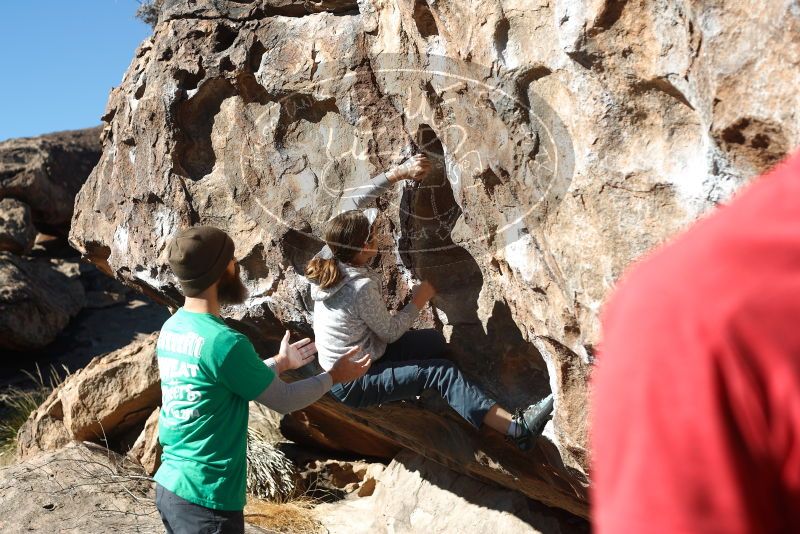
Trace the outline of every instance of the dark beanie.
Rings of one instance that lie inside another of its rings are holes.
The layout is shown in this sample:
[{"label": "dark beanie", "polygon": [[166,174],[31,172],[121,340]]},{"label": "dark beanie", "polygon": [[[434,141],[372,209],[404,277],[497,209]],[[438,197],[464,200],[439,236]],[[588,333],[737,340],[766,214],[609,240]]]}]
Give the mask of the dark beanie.
[{"label": "dark beanie", "polygon": [[218,281],[227,267],[234,254],[234,244],[231,238],[222,230],[207,226],[196,226],[179,231],[170,243],[168,251],[168,261],[174,273],[180,282],[184,295],[188,297],[194,297]]}]

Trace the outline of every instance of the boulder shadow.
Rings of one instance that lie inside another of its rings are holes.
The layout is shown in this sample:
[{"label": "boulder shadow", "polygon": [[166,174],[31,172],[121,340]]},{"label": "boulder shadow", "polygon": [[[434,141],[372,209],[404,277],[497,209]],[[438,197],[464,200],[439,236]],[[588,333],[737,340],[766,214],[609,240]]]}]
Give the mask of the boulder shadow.
[{"label": "boulder shadow", "polygon": [[525,407],[550,393],[547,367],[539,351],[527,341],[514,321],[510,308],[504,300],[496,300],[485,326],[479,315],[479,300],[484,284],[483,273],[478,263],[468,250],[454,242],[451,231],[462,214],[445,171],[443,146],[433,130],[423,125],[417,135],[417,143],[433,164],[430,174],[418,186],[406,189],[401,202],[401,236],[399,241],[400,257],[404,264],[418,279],[429,281],[438,291],[432,302],[435,319],[442,329],[449,332],[451,357],[467,375],[509,410]]}]

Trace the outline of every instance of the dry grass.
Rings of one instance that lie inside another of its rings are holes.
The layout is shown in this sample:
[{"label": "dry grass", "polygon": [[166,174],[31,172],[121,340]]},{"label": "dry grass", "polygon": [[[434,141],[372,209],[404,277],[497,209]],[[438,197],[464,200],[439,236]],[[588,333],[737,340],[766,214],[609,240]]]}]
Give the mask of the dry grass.
[{"label": "dry grass", "polygon": [[33,411],[48,397],[54,388],[58,386],[69,373],[67,367],[63,368],[64,375],[51,366],[49,374],[46,380],[37,364],[36,374],[23,371],[35,385],[31,388],[10,387],[0,392],[0,466],[8,465],[15,460],[16,454],[17,433]]},{"label": "dry grass", "polygon": [[314,501],[310,499],[301,497],[284,503],[276,503],[249,497],[244,511],[245,519],[248,523],[286,534],[317,534],[323,531],[322,525],[316,518],[314,511]]}]

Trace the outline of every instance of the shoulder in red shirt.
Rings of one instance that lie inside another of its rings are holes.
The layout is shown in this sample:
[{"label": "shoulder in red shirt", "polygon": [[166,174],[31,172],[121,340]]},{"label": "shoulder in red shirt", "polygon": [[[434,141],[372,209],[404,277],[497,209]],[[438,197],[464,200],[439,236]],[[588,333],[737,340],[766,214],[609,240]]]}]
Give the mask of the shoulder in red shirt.
[{"label": "shoulder in red shirt", "polygon": [[597,534],[611,534],[800,532],[800,153],[746,189],[737,198],[640,263],[624,276],[603,314],[603,337],[592,380],[592,508]]}]

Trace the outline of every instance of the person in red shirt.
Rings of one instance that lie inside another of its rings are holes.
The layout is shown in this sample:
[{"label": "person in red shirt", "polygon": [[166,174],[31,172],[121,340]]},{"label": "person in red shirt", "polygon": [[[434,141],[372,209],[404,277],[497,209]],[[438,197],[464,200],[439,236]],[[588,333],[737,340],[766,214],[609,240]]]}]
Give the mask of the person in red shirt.
[{"label": "person in red shirt", "polygon": [[745,189],[735,199],[638,264],[625,275],[603,313],[603,336],[592,379],[591,447],[592,451],[592,515],[597,534],[724,533],[800,533],[800,152]]}]

